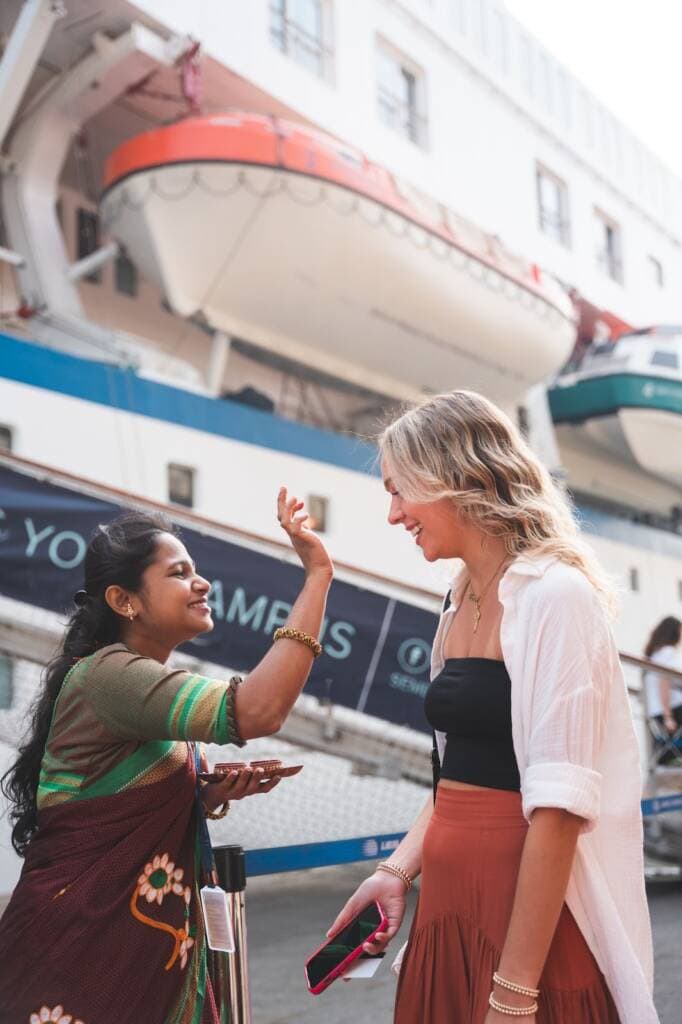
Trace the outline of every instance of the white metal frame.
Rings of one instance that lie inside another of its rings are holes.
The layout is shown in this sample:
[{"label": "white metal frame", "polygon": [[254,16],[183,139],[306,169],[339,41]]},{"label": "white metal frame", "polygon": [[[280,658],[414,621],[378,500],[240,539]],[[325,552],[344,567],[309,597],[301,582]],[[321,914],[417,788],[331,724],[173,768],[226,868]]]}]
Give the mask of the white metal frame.
[{"label": "white metal frame", "polygon": [[[116,255],[109,246],[71,267],[56,212],[58,180],[73,138],[82,125],[157,66],[172,64],[186,46],[186,40],[175,37],[168,41],[135,22],[114,41],[100,33],[93,35],[91,51],[58,79],[15,130],[3,168],[2,204],[9,244],[24,264],[15,262],[24,299],[34,309],[86,321],[76,282],[96,265]],[[61,5],[47,0],[28,0],[12,35],[8,49],[0,68],[0,128],[8,126],[18,107],[21,85],[28,82],[55,20],[61,15]],[[14,90],[12,102],[6,98]]]}]

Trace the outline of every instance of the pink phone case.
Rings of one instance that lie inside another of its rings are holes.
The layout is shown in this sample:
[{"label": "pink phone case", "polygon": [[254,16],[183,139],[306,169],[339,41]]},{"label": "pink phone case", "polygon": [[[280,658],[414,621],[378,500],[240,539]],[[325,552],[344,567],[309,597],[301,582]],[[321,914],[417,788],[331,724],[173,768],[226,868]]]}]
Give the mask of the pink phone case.
[{"label": "pink phone case", "polygon": [[317,995],[323,991],[353,963],[362,953],[364,944],[373,940],[377,933],[384,931],[388,926],[388,921],[380,904],[375,900],[374,902],[379,911],[380,923],[371,934],[321,981],[315,987],[311,987],[308,978],[308,963],[328,945],[335,939],[328,939],[316,950],[310,956],[305,964],[306,983],[311,994]]}]

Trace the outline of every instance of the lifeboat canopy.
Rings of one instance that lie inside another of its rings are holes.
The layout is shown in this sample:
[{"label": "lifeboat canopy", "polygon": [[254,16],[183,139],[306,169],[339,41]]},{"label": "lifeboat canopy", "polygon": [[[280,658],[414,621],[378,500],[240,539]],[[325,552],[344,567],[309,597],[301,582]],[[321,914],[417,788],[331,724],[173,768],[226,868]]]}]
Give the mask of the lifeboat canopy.
[{"label": "lifeboat canopy", "polygon": [[101,213],[108,232],[125,246],[143,273],[158,285],[177,314],[187,318],[200,313],[212,327],[363,386],[401,399],[454,387],[472,387],[503,403],[511,403],[530,387],[558,370],[570,354],[576,335],[575,315],[569,295],[535,266],[507,251],[498,240],[366,159],[359,151],[298,124],[249,113],[187,119],[134,137],[112,152],[106,167]]}]

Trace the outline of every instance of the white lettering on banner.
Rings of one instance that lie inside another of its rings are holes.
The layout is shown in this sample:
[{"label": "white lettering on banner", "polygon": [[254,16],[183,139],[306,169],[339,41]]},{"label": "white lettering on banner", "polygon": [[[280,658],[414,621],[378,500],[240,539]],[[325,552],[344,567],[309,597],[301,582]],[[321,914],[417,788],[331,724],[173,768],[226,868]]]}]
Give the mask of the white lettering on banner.
[{"label": "white lettering on banner", "polygon": [[[208,601],[217,621],[224,620],[229,623],[236,623],[242,627],[249,627],[254,631],[262,629],[265,634],[271,635],[275,628],[285,624],[291,612],[291,603],[276,599],[271,601],[266,595],[260,595],[249,604],[245,590],[241,587],[235,588],[226,613],[224,612],[225,602],[223,581],[219,579],[212,580]],[[325,618],[320,636],[321,641],[329,633],[324,643],[325,653],[336,660],[343,660],[352,654],[352,639],[357,633],[356,627],[347,621],[339,620],[331,623]]]},{"label": "white lettering on banner", "polygon": [[[58,568],[67,570],[73,569],[84,560],[87,545],[82,535],[74,531],[66,530],[54,535],[55,525],[49,525],[38,531],[32,519],[28,516],[24,521],[28,539],[26,550],[26,557],[33,557],[41,542],[52,536],[48,549],[48,556],[51,562]],[[75,545],[75,551],[67,557],[61,549],[63,544]]]},{"label": "white lettering on banner", "polygon": [[258,630],[261,626],[268,602],[267,597],[263,595],[256,599],[249,608],[246,603],[246,592],[240,587],[235,589],[225,620],[231,623],[237,618],[240,626],[251,625],[251,630]]},{"label": "white lettering on banner", "polygon": [[[84,559],[86,550],[86,543],[81,535],[72,531],[64,531],[54,536],[50,543],[48,553],[51,561],[58,567],[64,569],[70,569],[74,568]],[[76,547],[75,553],[69,558],[65,558],[60,552],[60,546],[65,543],[73,543]]]},{"label": "white lettering on banner", "polygon": [[26,557],[32,557],[41,540],[45,539],[55,531],[55,526],[48,526],[37,533],[32,518],[25,518],[24,522],[28,536],[28,542],[26,552]]},{"label": "white lettering on banner", "polygon": [[265,628],[265,633],[269,634],[279,627],[285,624],[291,612],[292,605],[287,602],[279,600],[273,600]]},{"label": "white lettering on banner", "polygon": [[393,688],[405,693],[417,696],[424,698],[429,686],[428,682],[420,681],[397,672],[392,672],[389,678],[389,685]]},{"label": "white lettering on banner", "polygon": [[398,661],[402,669],[412,675],[419,675],[423,674],[430,664],[431,650],[431,645],[420,638],[410,638],[403,641],[398,650],[397,655]]},{"label": "white lettering on banner", "polygon": [[[352,624],[345,621],[338,621],[333,623],[329,631],[331,640],[335,641],[339,644],[339,648],[334,648],[327,644],[325,646],[325,652],[333,658],[341,660],[349,656],[352,651],[352,644],[349,638],[356,635],[357,630]],[[348,636],[343,635],[347,632]]]}]

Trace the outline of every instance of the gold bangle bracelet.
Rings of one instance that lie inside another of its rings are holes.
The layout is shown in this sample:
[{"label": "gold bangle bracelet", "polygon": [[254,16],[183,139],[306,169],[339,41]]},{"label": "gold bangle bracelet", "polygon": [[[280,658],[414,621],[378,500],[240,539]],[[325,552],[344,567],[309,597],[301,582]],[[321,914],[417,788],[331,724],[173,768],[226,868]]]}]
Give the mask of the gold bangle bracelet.
[{"label": "gold bangle bracelet", "polygon": [[382,862],[374,869],[377,871],[383,871],[391,874],[401,879],[406,887],[406,892],[409,892],[412,888],[413,883],[412,880],[405,870],[399,867],[386,862]]},{"label": "gold bangle bracelet", "polygon": [[291,639],[299,641],[308,647],[316,659],[323,651],[323,645],[314,637],[300,630],[289,627],[281,627],[276,629],[273,635],[273,641],[284,639]]},{"label": "gold bangle bracelet", "polygon": [[497,1001],[491,992],[489,999],[489,1003],[490,1007],[505,1015],[517,1017],[527,1016],[531,1016],[537,1012],[538,1008],[538,1003],[534,1002],[527,1007],[515,1007],[504,1004]]},{"label": "gold bangle bracelet", "polygon": [[518,984],[501,977],[496,970],[493,975],[493,982],[501,987],[518,994],[526,995],[535,999],[540,995],[540,990]]},{"label": "gold bangle bracelet", "polygon": [[225,817],[229,811],[230,807],[229,801],[226,801],[221,807],[220,811],[214,812],[204,809],[204,811],[206,818],[212,820],[219,820]]}]

